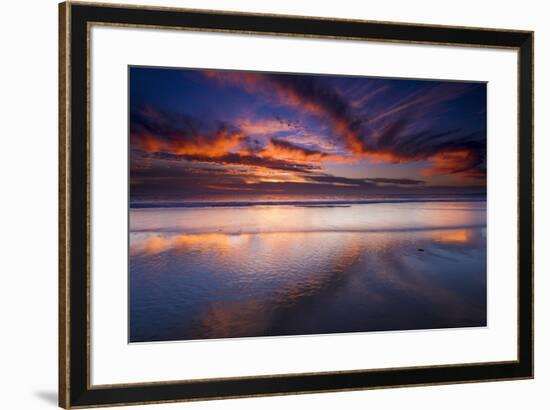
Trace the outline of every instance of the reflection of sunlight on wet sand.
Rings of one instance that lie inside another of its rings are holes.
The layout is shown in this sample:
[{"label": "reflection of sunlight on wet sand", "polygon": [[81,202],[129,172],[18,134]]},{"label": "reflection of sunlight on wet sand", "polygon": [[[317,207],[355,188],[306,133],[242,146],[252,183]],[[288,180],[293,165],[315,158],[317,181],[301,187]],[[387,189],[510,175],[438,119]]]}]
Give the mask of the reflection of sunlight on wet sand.
[{"label": "reflection of sunlight on wet sand", "polygon": [[474,237],[474,232],[470,229],[458,229],[454,230],[442,230],[438,231],[433,234],[433,238],[435,242],[446,243],[467,243],[473,241]]}]

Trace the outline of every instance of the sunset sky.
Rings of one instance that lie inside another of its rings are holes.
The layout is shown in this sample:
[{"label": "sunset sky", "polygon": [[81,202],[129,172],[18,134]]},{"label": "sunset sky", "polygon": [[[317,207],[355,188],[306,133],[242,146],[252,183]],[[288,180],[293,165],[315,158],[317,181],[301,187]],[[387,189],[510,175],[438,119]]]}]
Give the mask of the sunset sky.
[{"label": "sunset sky", "polygon": [[332,197],[359,196],[371,194],[428,193],[457,194],[486,191],[486,83],[410,80],[324,75],[304,75],[235,71],[130,67],[130,164],[131,200],[138,200],[272,196],[290,197],[303,196]]}]

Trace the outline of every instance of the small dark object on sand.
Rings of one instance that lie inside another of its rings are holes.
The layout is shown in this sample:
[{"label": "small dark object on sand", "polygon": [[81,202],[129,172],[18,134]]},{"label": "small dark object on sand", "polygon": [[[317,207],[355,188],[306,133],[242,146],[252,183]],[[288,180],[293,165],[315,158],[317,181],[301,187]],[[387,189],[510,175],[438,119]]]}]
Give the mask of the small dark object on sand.
[{"label": "small dark object on sand", "polygon": [[420,252],[424,252],[424,249],[420,248],[416,249]]}]

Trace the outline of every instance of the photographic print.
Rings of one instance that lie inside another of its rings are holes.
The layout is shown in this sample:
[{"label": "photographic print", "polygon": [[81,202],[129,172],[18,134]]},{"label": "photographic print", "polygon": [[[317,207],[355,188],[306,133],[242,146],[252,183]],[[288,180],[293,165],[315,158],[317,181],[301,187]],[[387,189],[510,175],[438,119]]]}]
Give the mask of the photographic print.
[{"label": "photographic print", "polygon": [[64,2],[59,5],[59,322],[59,404],[62,408],[127,405],[525,379],[534,378],[533,285],[534,31],[373,21],[146,6]]},{"label": "photographic print", "polygon": [[430,329],[487,326],[486,237],[486,83],[438,80],[130,66],[129,75],[129,342],[143,342]]}]

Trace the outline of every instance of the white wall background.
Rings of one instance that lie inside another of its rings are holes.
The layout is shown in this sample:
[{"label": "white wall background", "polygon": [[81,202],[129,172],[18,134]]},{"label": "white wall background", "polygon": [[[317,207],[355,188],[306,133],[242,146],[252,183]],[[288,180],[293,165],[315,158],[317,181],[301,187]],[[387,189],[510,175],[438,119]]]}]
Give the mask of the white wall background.
[{"label": "white wall background", "polygon": [[[53,0],[27,0],[19,2],[4,2],[1,7],[0,121],[0,184],[2,196],[0,203],[0,272],[1,278],[0,295],[2,330],[0,338],[0,407],[7,409],[43,409],[56,407],[57,390],[57,2]],[[550,261],[543,232],[550,227],[548,214],[542,211],[550,208],[550,197],[543,175],[550,175],[550,163],[544,156],[550,152],[550,121],[547,111],[550,106],[550,81],[546,73],[550,72],[550,29],[545,2],[533,0],[511,1],[506,0],[445,2],[434,0],[388,0],[369,4],[353,0],[324,1],[318,0],[180,0],[144,1],[135,0],[131,2],[158,5],[379,20],[535,30],[536,172],[536,313],[536,379],[527,381],[486,383],[263,398],[147,406],[148,409],[213,409],[346,408],[400,408],[446,409],[483,408],[515,409],[522,407],[533,410],[548,409],[550,405],[550,300],[546,297],[550,287]]]}]

